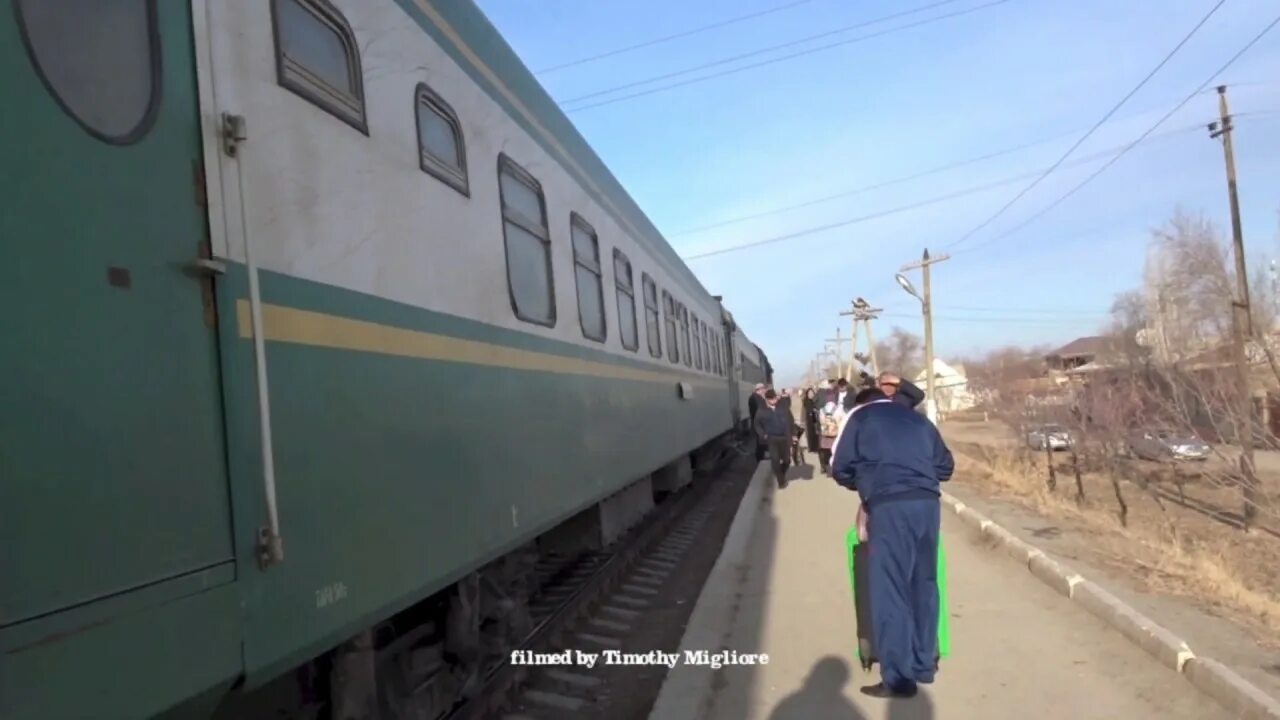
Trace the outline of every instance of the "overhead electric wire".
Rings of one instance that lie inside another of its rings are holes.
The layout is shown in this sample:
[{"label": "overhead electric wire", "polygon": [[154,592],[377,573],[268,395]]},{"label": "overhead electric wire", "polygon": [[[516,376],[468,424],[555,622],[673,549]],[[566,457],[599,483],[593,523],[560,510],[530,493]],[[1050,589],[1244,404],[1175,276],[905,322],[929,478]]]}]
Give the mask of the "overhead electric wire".
[{"label": "overhead electric wire", "polygon": [[[725,219],[666,234],[668,238],[678,237],[696,234],[714,229],[817,205],[829,201],[852,196],[943,173],[969,165],[992,159],[1051,142],[1060,138],[1076,134],[1076,129],[1053,136],[1025,143],[962,160],[953,161],[933,168],[902,176],[807,200],[794,204]],[[1270,114],[1269,112],[1236,113],[1235,117],[1241,117]],[[1125,117],[1137,117],[1150,111],[1144,110]]]},{"label": "overhead electric wire", "polygon": [[[734,252],[806,236],[832,229],[877,219],[982,192],[1023,180],[1041,171],[1036,170],[984,184],[966,188],[912,203],[880,211],[758,240],[683,257],[684,260],[689,261]],[[1114,152],[1115,147],[1077,160],[1072,165],[1084,164],[1106,156]],[[1170,136],[1181,133],[1201,129],[1201,124],[1168,131],[1162,136]]]},{"label": "overhead electric wire", "polygon": [[782,11],[791,9],[811,2],[811,0],[794,0],[794,1],[762,10],[729,18],[716,22],[657,38],[593,55],[535,71],[535,75],[546,74],[649,47],[713,30]]},{"label": "overhead electric wire", "polygon": [[[598,102],[565,108],[564,112],[571,113],[612,104],[706,81],[770,65],[822,51],[875,38],[961,16],[1007,3],[1011,0],[996,0],[985,4],[868,34],[745,65],[727,69],[722,71],[603,100]],[[608,89],[570,100],[562,101],[562,107],[575,101],[603,94],[608,94],[625,88],[657,81],[659,77]],[[674,76],[704,68],[700,67],[670,74]],[[727,60],[711,64],[723,64]]]},{"label": "overhead electric wire", "polygon": [[946,247],[951,248],[959,246],[996,220],[1058,168],[1065,161],[1090,137],[1107,122],[1115,113],[1153,78],[1191,39],[1227,1],[1219,0],[1199,21],[1164,57],[1146,76],[1114,105],[1052,165],[1016,194],[994,213],[972,228],[956,241]]},{"label": "overhead electric wire", "polygon": [[677,77],[706,69],[747,59],[790,47],[807,43],[822,38],[932,9],[940,6],[955,3],[961,0],[939,0],[930,4],[908,10],[890,14],[790,41],[703,63],[680,70],[670,72],[592,92],[584,95],[556,101],[563,105],[570,104],[631,88]]},{"label": "overhead electric wire", "polygon": [[1277,16],[1224,64],[1211,74],[1204,82],[1177,104],[1137,138],[1122,149],[1106,163],[1054,201],[1012,228],[977,245],[962,249],[954,252],[967,252],[976,250],[1013,235],[1054,209],[1099,176],[1135,147],[1145,140],[1162,125],[1197,96],[1278,24],[1280,24],[1280,16]]}]

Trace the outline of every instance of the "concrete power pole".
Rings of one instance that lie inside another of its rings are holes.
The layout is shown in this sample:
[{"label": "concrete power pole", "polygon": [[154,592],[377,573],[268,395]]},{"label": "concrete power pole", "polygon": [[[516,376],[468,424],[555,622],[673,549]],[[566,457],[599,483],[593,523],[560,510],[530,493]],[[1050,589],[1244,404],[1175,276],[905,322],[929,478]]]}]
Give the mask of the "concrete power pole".
[{"label": "concrete power pole", "polygon": [[[824,342],[835,343],[835,352],[837,360],[837,367],[838,375],[846,377],[844,368],[843,355],[843,346],[845,342],[850,342],[850,338],[841,338],[841,330],[838,326],[835,339],[828,339]],[[850,360],[850,369],[852,366],[852,357]]]},{"label": "concrete power pole", "polygon": [[1209,125],[1210,137],[1215,138],[1221,137],[1224,150],[1233,239],[1237,296],[1233,303],[1233,352],[1238,375],[1240,420],[1237,433],[1241,448],[1242,494],[1243,498],[1242,519],[1246,530],[1256,518],[1258,489],[1254,463],[1253,444],[1254,425],[1246,346],[1252,330],[1246,261],[1244,251],[1232,138],[1233,125],[1227,102],[1226,86],[1218,86],[1220,120]]},{"label": "concrete power pole", "polygon": [[934,353],[932,330],[931,276],[930,271],[932,265],[949,259],[949,255],[944,254],[933,258],[925,248],[920,262],[907,264],[902,267],[902,272],[917,268],[922,269],[923,283],[921,299],[925,338],[925,358],[927,387],[926,412],[930,420],[937,424],[937,406],[935,390]]},{"label": "concrete power pole", "polygon": [[853,345],[851,353],[851,360],[849,374],[851,380],[853,363],[857,358],[858,327],[860,323],[865,330],[869,348],[869,355],[871,362],[871,374],[875,376],[879,373],[872,322],[882,310],[881,308],[874,308],[862,298],[858,298],[851,302],[851,311],[840,312],[840,316],[852,316]]}]

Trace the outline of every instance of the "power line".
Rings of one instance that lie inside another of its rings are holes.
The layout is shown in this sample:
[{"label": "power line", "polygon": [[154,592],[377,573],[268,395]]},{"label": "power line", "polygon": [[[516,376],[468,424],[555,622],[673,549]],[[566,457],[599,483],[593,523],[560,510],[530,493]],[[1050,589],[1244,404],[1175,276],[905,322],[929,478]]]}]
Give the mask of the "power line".
[{"label": "power line", "polygon": [[[1011,0],[993,0],[995,1],[964,10],[938,16],[877,32],[815,47],[763,61],[728,69],[718,72],[629,94],[607,99],[593,103],[565,109],[566,114],[612,104],[722,77],[766,66],[830,49],[888,35],[902,31],[969,14],[1003,4]],[[567,104],[589,97],[615,92],[625,88],[657,81],[663,77],[657,77],[596,92],[591,95],[564,101],[562,105]],[[724,60],[670,74],[670,76],[684,74],[713,65],[722,64],[731,60]],[[944,2],[953,2],[956,0],[944,0]]]},{"label": "power line", "polygon": [[[1062,315],[1079,315],[1096,317],[1102,315],[1108,315],[1110,311],[1088,310],[1075,310],[1060,308],[1035,308],[1019,306],[1011,309],[1017,312],[1037,314]],[[981,312],[1004,313],[1010,312],[1011,308],[1005,307],[984,307],[953,305],[948,302],[948,308],[958,310],[972,312]]]},{"label": "power line", "polygon": [[[908,175],[890,179],[789,205],[725,219],[675,232],[666,234],[668,238],[678,237],[696,234],[723,227],[809,207],[841,198],[848,197],[939,174],[963,167],[1017,152],[1075,134],[1077,129],[1052,136],[991,152],[978,156],[952,162]],[[1235,118],[1273,114],[1280,111],[1234,113]],[[1136,117],[1146,114],[1149,110],[1144,110],[1125,117]]]},{"label": "power line", "polygon": [[[1028,324],[1058,327],[1079,322],[1085,319],[1065,318],[1060,319],[1044,318],[988,317],[942,316],[936,316],[935,319],[949,322],[968,323],[993,323]],[[921,317],[917,314],[901,313],[885,313],[883,317],[902,319],[915,319]]]},{"label": "power line", "polygon": [[1161,70],[1190,40],[1227,1],[1219,0],[1152,70],[1082,136],[1052,165],[1015,195],[994,213],[964,234],[961,238],[946,247],[950,248],[957,247],[1000,217],[1055,170]]},{"label": "power line", "polygon": [[534,75],[543,75],[633,51],[683,38],[794,8],[808,3],[812,0],[794,0],[796,1],[737,16],[669,35],[593,55],[535,71]]},{"label": "power line", "polygon": [[1241,49],[1199,86],[1176,105],[1136,139],[1127,145],[1105,164],[1050,204],[1009,230],[986,241],[956,252],[973,251],[1013,235],[1057,207],[1108,169],[1131,150],[1146,139],[1165,122],[1195,98],[1219,76],[1250,49],[1280,22],[1280,15],[1259,32]]},{"label": "power line", "polygon": [[960,0],[940,0],[928,5],[879,17],[779,44],[703,63],[683,69],[603,89],[579,96],[557,101],[562,105],[567,105],[639,86],[677,77],[713,67],[731,63],[794,46],[804,44],[825,37],[876,24],[904,16],[928,10],[938,6],[954,3]]},{"label": "power line", "polygon": [[[868,214],[804,229],[798,231],[684,257],[688,261],[729,253],[798,238],[837,228],[869,221],[913,210],[1004,186],[1033,176],[1038,171],[1034,171],[980,185],[973,186],[923,200]],[[1115,152],[1116,147],[1077,160],[1071,165],[1080,165],[1104,157]],[[1169,131],[1163,136],[1170,136],[1194,130],[1201,130],[1201,124]]]}]

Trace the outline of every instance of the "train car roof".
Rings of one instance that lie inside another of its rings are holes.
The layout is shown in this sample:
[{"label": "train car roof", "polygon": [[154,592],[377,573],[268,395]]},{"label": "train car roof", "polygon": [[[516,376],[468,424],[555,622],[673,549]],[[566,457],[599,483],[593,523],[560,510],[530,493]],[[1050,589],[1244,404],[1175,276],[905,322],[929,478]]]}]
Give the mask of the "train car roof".
[{"label": "train car roof", "polygon": [[473,0],[396,0],[502,108],[553,157],[557,158],[569,174],[638,241],[651,250],[654,260],[664,267],[672,278],[700,301],[711,300],[710,294],[661,234]]}]

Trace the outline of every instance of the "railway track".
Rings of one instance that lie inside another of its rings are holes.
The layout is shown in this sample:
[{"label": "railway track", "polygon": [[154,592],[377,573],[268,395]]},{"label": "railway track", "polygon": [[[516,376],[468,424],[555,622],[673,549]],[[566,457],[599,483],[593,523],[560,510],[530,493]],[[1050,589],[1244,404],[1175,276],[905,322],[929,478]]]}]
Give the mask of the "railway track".
[{"label": "railway track", "polygon": [[[496,718],[507,720],[540,720],[572,716],[616,717],[609,707],[617,698],[609,679],[605,653],[652,646],[652,639],[643,637],[649,627],[647,617],[670,587],[688,556],[703,542],[713,542],[718,549],[722,536],[702,537],[720,502],[741,492],[745,483],[724,481],[725,470],[741,456],[729,447],[711,472],[659,504],[649,516],[604,552],[589,552],[570,559],[547,558],[538,568],[540,590],[530,603],[535,628],[500,665],[491,668],[480,692],[448,713],[447,720],[473,720]],[[578,653],[593,653],[598,659],[594,666],[584,666]],[[547,664],[529,664],[534,659],[548,660]]]}]

